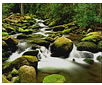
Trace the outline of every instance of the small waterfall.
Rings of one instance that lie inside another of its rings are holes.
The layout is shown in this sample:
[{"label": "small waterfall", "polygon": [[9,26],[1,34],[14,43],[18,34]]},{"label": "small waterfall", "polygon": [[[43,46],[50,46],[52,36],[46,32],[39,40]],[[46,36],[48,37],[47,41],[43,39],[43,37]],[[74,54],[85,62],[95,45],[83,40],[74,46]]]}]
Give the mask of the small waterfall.
[{"label": "small waterfall", "polygon": [[12,53],[12,54],[7,61],[7,62],[15,60],[15,59],[20,57],[27,51],[31,50],[31,48],[28,48],[26,49],[22,52],[20,54],[18,49],[16,52]]},{"label": "small waterfall", "polygon": [[18,44],[17,47],[18,45],[18,50],[11,54],[11,55],[7,61],[7,62],[15,60],[17,58],[21,57],[23,54],[24,53],[27,51],[31,50],[31,47],[28,46],[27,42],[21,40],[21,42],[20,40]]}]

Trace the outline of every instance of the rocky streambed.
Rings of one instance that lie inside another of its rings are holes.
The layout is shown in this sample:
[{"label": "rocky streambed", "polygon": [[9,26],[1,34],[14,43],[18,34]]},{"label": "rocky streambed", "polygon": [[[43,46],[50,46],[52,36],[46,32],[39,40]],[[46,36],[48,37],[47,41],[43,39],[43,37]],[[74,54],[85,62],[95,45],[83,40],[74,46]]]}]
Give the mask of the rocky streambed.
[{"label": "rocky streambed", "polygon": [[[3,30],[2,35],[3,33],[2,42],[2,47],[3,45],[2,52],[2,57],[3,67],[2,72],[3,76],[2,76],[4,84],[5,83],[9,82],[16,83],[64,83],[80,83],[86,82],[84,83],[102,82],[102,36],[101,31],[97,32],[90,32],[85,34],[81,34],[78,32],[83,32],[84,30],[81,31],[81,29],[73,23],[55,26],[50,27],[46,24],[47,22],[38,18],[39,17],[31,16],[33,17],[27,16],[22,17],[18,16],[8,16],[10,17],[4,19],[3,22]],[[55,75],[52,74],[57,74]],[[51,76],[51,81],[50,79]]]}]

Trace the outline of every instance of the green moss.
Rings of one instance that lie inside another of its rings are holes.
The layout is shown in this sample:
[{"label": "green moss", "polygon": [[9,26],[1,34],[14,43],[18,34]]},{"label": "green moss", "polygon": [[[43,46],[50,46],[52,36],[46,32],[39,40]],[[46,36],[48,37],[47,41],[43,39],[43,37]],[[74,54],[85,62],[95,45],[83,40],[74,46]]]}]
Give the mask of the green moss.
[{"label": "green moss", "polygon": [[82,41],[88,41],[95,42],[96,43],[102,39],[102,36],[98,35],[91,35],[93,36],[88,36],[83,38]]},{"label": "green moss", "polygon": [[76,26],[72,26],[74,27],[68,28],[62,31],[62,34],[67,34],[73,31],[79,27]]},{"label": "green moss", "polygon": [[28,20],[32,18],[29,16],[24,16],[24,18]]},{"label": "green moss", "polygon": [[29,37],[34,38],[43,38],[44,36],[40,34],[32,34],[30,35],[29,36]]},{"label": "green moss", "polygon": [[85,58],[87,59],[82,60],[89,64],[93,64],[94,62],[95,61],[89,58]]},{"label": "green moss", "polygon": [[63,75],[55,74],[51,74],[53,75],[49,75],[44,78],[43,83],[64,83],[65,81],[65,77]]},{"label": "green moss", "polygon": [[14,67],[11,73],[13,75],[17,75],[18,73],[18,69],[17,71]]},{"label": "green moss", "polygon": [[96,44],[92,42],[81,42],[77,44],[77,49],[81,51],[87,51],[94,52],[94,53],[98,52],[98,49]]},{"label": "green moss", "polygon": [[9,82],[3,74],[2,76],[2,83],[10,83],[10,80]]},{"label": "green moss", "polygon": [[2,32],[2,36],[7,36],[10,35],[6,32]]},{"label": "green moss", "polygon": [[48,26],[51,27],[56,25],[56,20],[55,20],[51,22],[50,23]]},{"label": "green moss", "polygon": [[19,27],[18,30],[18,32],[24,32],[25,30],[23,28]]},{"label": "green moss", "polygon": [[33,62],[38,62],[38,60],[36,56],[21,56],[27,59],[28,61]]}]

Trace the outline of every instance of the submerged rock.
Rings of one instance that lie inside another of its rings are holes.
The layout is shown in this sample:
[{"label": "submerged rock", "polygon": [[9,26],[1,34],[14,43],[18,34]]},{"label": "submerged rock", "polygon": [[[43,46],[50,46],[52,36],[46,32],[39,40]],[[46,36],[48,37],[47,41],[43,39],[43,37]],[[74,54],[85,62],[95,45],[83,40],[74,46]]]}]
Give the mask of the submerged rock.
[{"label": "submerged rock", "polygon": [[25,65],[23,66],[21,66],[19,70],[19,74],[20,82],[23,83],[35,83],[36,81],[36,72],[34,67]]},{"label": "submerged rock", "polygon": [[72,49],[73,45],[72,41],[70,39],[63,37],[59,37],[61,38],[56,39],[52,45],[51,44],[51,48],[52,56],[56,57],[55,56],[57,57],[58,56],[64,56],[64,58],[68,57],[69,54]]},{"label": "submerged rock", "polygon": [[66,80],[64,76],[62,75],[56,74],[52,74],[47,76],[46,76],[43,81],[43,83],[64,83]]},{"label": "submerged rock", "polygon": [[95,53],[98,52],[98,49],[96,44],[92,42],[79,42],[81,43],[77,44],[77,50],[83,51],[87,51]]},{"label": "submerged rock", "polygon": [[82,60],[89,64],[93,64],[94,62],[94,60],[90,58],[85,58],[87,59]]},{"label": "submerged rock", "polygon": [[99,55],[97,58],[98,61],[102,62],[102,55]]}]

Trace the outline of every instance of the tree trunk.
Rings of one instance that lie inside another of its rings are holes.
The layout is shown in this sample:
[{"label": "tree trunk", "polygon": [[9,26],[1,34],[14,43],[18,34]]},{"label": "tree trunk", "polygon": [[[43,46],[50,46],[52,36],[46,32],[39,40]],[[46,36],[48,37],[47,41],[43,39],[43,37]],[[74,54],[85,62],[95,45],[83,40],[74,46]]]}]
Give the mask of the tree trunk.
[{"label": "tree trunk", "polygon": [[21,14],[23,17],[24,13],[24,5],[25,4],[21,3]]}]

